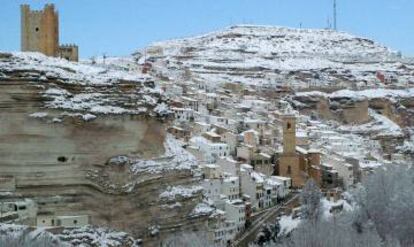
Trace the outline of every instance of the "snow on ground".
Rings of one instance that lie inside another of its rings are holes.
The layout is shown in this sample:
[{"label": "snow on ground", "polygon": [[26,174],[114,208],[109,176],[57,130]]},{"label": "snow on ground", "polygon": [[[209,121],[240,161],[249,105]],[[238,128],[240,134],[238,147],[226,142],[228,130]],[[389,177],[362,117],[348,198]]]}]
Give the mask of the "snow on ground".
[{"label": "snow on ground", "polygon": [[403,90],[399,89],[376,88],[374,89],[368,89],[359,91],[347,90],[339,90],[332,93],[331,94],[318,91],[304,92],[299,92],[294,95],[299,96],[312,96],[330,98],[340,98],[342,97],[358,99],[365,99],[363,98],[370,99],[381,98],[394,100],[400,98],[414,98],[414,88],[408,88]]},{"label": "snow on ground", "polygon": [[129,71],[131,72],[135,72],[139,71],[139,69],[135,60],[132,56],[118,57],[110,57],[106,56],[105,58],[102,56],[97,56],[99,57],[94,57],[89,59],[85,59],[80,61],[82,64],[86,64],[104,68],[115,68],[119,70]]},{"label": "snow on ground", "polygon": [[179,208],[183,206],[182,205],[180,202],[175,202],[172,204],[167,204],[161,205],[162,208],[171,209]]},{"label": "snow on ground", "polygon": [[[404,82],[414,81],[410,64],[403,64],[397,53],[371,40],[332,30],[300,29],[264,26],[238,25],[223,30],[194,37],[160,42],[155,43],[145,50],[146,56],[137,57],[141,63],[148,60],[154,61],[153,68],[158,72],[172,79],[179,79],[185,69],[189,70],[195,79],[212,83],[239,82],[246,85],[261,85],[269,83],[273,85],[288,84],[295,87],[308,87],[311,83],[317,86],[336,84],[339,78],[343,78],[345,85],[350,82],[357,83],[365,82],[369,85],[376,84],[375,72],[380,70],[392,73],[397,73]],[[292,76],[291,72],[304,72],[309,78]]]},{"label": "snow on ground", "polygon": [[57,78],[61,79],[66,83],[84,85],[108,85],[116,83],[117,80],[140,81],[144,81],[151,78],[148,76],[137,72],[131,73],[127,71],[109,68],[106,68],[68,61],[60,58],[48,57],[40,53],[28,52],[12,52],[12,58],[4,61],[0,59],[0,71],[9,72],[19,70],[21,71],[25,70],[30,71],[43,72],[46,78]]},{"label": "snow on ground", "polygon": [[360,168],[363,169],[375,169],[384,165],[384,163],[382,162],[377,161],[373,160],[360,160],[359,165]]},{"label": "snow on ground", "polygon": [[334,214],[336,210],[340,211],[344,210],[345,212],[348,211],[352,211],[353,209],[352,205],[350,205],[347,201],[343,200],[342,199],[335,202],[330,201],[325,198],[322,198],[321,201],[323,213],[323,217],[328,218],[332,217]]},{"label": "snow on ground", "polygon": [[90,226],[85,226],[77,228],[69,228],[65,229],[60,233],[53,234],[47,231],[47,228],[37,227],[39,228],[31,228],[27,226],[8,224],[0,224],[0,243],[4,243],[6,241],[13,243],[22,244],[20,241],[24,240],[26,244],[30,243],[35,245],[45,243],[54,244],[52,243],[59,244],[55,246],[65,246],[69,247],[73,246],[92,247],[98,246],[101,247],[121,247],[125,246],[136,247],[140,246],[141,240],[134,239],[125,232],[114,231],[110,229]]},{"label": "snow on ground", "polygon": [[140,240],[135,240],[126,233],[113,231],[105,228],[99,228],[88,226],[83,227],[70,229],[65,229],[62,233],[57,235],[62,241],[67,242],[75,246],[84,246],[115,247],[129,246],[134,247],[138,247]]},{"label": "snow on ground", "polygon": [[374,133],[374,135],[378,137],[381,136],[390,136],[399,137],[403,136],[402,129],[395,123],[393,121],[369,108],[369,115],[374,119],[368,123],[359,125],[343,125],[339,127],[339,130],[344,131],[348,131],[354,133],[366,134],[369,133]]},{"label": "snow on ground", "polygon": [[[309,54],[340,55],[347,57],[350,54],[354,55],[362,53],[368,55],[390,55],[393,53],[389,49],[374,42],[362,39],[346,33],[323,29],[298,29],[274,26],[242,25],[238,25],[219,31],[210,33],[196,37],[159,42],[152,45],[155,47],[162,47],[170,54],[178,53],[182,52],[181,47],[184,46],[190,47],[200,45],[209,48],[216,48],[221,47],[222,50],[229,51],[236,51],[243,47],[249,53],[259,52],[266,55],[272,52],[277,52],[281,54],[298,54],[305,55]],[[206,54],[211,53],[211,50],[205,50]]]},{"label": "snow on ground", "polygon": [[47,112],[36,112],[31,114],[28,116],[35,118],[43,118],[49,115],[48,114]]},{"label": "snow on ground", "polygon": [[190,170],[192,171],[198,169],[198,163],[195,157],[186,150],[182,148],[182,144],[179,141],[169,134],[168,134],[165,141],[164,145],[166,152],[160,157],[155,159],[145,160],[136,160],[131,166],[131,171],[136,174],[144,172],[155,173],[162,173],[163,171],[176,170]]},{"label": "snow on ground", "polygon": [[288,234],[296,228],[298,227],[301,221],[300,217],[293,219],[292,215],[287,215],[289,216],[284,215],[280,218],[279,222],[280,226],[280,235],[286,236]]},{"label": "snow on ground", "polygon": [[414,153],[414,128],[410,128],[412,129],[408,129],[410,137],[405,140],[402,146],[398,147],[398,149],[404,153]]},{"label": "snow on ground", "polygon": [[[36,84],[39,88],[44,90],[42,93],[45,107],[50,108],[97,115],[104,114],[146,114],[158,116],[165,116],[170,113],[168,107],[165,103],[159,89],[155,87],[154,78],[149,75],[143,74],[138,70],[132,69],[134,62],[132,56],[128,61],[128,68],[121,64],[117,66],[115,61],[125,61],[121,59],[102,65],[72,62],[60,58],[48,57],[40,53],[22,52],[16,52],[0,58],[0,81],[5,80],[23,80]],[[93,120],[93,118],[87,117],[85,121]],[[155,112],[151,112],[153,108],[157,108]],[[34,114],[33,117],[39,117]]]},{"label": "snow on ground", "polygon": [[203,189],[203,187],[199,186],[186,187],[182,186],[172,186],[168,187],[166,191],[162,192],[159,197],[163,200],[173,201],[180,198],[189,198],[193,197],[198,194],[200,194]]},{"label": "snow on ground", "polygon": [[159,104],[153,109],[154,112],[160,116],[165,116],[172,113],[172,112],[167,104],[163,103]]},{"label": "snow on ground", "polygon": [[[342,199],[335,202],[330,201],[325,198],[321,198],[322,216],[326,219],[327,219],[333,216],[335,212],[348,212],[353,210],[354,209],[352,205],[350,205],[347,201],[343,200]],[[284,215],[279,219],[280,229],[280,234],[284,236],[285,236],[291,232],[296,228],[298,227],[301,222],[301,218],[300,217],[294,218],[290,215]]]},{"label": "snow on ground", "polygon": [[212,207],[208,204],[206,202],[202,202],[198,204],[197,204],[190,215],[190,216],[195,217],[199,216],[208,215],[212,214],[216,209]]},{"label": "snow on ground", "polygon": [[109,98],[113,97],[109,94],[95,93],[81,93],[71,96],[62,94],[58,95],[55,94],[53,95],[48,92],[44,92],[43,96],[52,98],[51,101],[46,102],[46,107],[54,109],[62,109],[66,110],[87,112],[97,114],[140,114],[148,112],[148,108],[144,106],[144,102],[142,102],[142,106],[138,106],[134,108],[129,108],[113,105],[117,103]]},{"label": "snow on ground", "polygon": [[333,121],[328,122],[331,124],[318,121],[307,121],[310,125],[308,131],[312,147],[321,150],[323,154],[327,155],[331,153],[346,157],[351,157],[360,161],[364,161],[367,157],[371,158],[373,157],[382,162],[383,160],[382,154],[383,154],[380,143],[376,140],[371,140],[368,136],[351,133],[348,129],[345,130],[341,125]]}]

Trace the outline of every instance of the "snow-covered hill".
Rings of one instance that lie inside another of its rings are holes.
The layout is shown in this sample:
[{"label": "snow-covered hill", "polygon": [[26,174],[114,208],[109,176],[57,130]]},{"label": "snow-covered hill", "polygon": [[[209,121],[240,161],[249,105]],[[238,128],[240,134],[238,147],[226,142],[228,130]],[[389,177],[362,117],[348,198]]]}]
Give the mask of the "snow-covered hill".
[{"label": "snow-covered hill", "polygon": [[184,72],[191,74],[193,78],[210,82],[222,83],[227,82],[237,82],[256,85],[265,84],[280,84],[287,83],[291,86],[298,86],[302,87],[312,85],[317,86],[321,84],[360,83],[369,84],[374,83],[376,71],[383,71],[401,76],[402,81],[414,81],[413,76],[414,66],[408,64],[404,65],[398,53],[371,40],[354,36],[346,33],[329,30],[294,29],[280,27],[258,26],[235,26],[219,31],[196,37],[155,43],[142,52],[141,63],[145,60],[153,62],[158,72],[173,79],[181,78]]}]

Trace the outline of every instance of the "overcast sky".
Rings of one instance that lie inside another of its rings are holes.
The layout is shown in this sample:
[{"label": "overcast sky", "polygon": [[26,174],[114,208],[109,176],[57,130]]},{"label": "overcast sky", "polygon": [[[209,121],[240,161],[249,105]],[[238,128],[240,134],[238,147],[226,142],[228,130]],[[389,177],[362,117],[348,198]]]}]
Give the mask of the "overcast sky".
[{"label": "overcast sky", "polygon": [[[42,8],[45,3],[55,3],[60,15],[60,43],[75,43],[79,45],[81,57],[89,57],[105,54],[110,55],[127,55],[138,49],[146,46],[155,41],[190,36],[220,29],[235,24],[256,24],[298,27],[302,23],[303,28],[327,28],[328,17],[332,21],[332,0],[57,0],[53,1],[35,0],[22,1],[18,0],[1,0],[0,13],[0,50],[15,51],[20,50],[20,4],[27,3],[36,9]],[[339,30],[373,39],[393,49],[402,51],[403,55],[414,55],[414,0],[338,0],[338,26]]]}]

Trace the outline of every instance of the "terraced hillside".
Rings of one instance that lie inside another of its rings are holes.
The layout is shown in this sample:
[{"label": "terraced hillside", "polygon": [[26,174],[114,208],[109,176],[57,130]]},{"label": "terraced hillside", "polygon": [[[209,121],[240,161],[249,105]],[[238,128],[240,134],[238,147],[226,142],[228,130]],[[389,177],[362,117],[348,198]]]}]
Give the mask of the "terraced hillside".
[{"label": "terraced hillside", "polygon": [[402,83],[414,82],[414,65],[407,59],[400,58],[400,54],[371,40],[354,36],[346,33],[329,30],[296,29],[265,26],[251,26],[241,25],[196,37],[159,42],[152,45],[137,55],[143,54],[141,61],[150,61],[155,63],[155,68],[159,74],[172,79],[183,79],[190,75],[193,80],[206,82],[210,84],[232,82],[241,83],[247,85],[268,85],[275,86],[286,85],[296,88],[327,86],[349,87],[358,85],[363,86],[376,84],[376,71],[383,71],[392,75],[398,75]]}]

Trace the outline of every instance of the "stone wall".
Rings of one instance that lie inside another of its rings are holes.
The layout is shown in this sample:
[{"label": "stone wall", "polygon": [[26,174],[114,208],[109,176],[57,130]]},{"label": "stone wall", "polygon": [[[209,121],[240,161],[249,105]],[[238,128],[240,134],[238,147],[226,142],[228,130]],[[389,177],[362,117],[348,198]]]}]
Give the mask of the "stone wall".
[{"label": "stone wall", "polygon": [[77,45],[73,45],[73,44],[71,45],[61,45],[59,48],[59,57],[66,59],[70,61],[78,61],[79,59],[79,49]]}]

